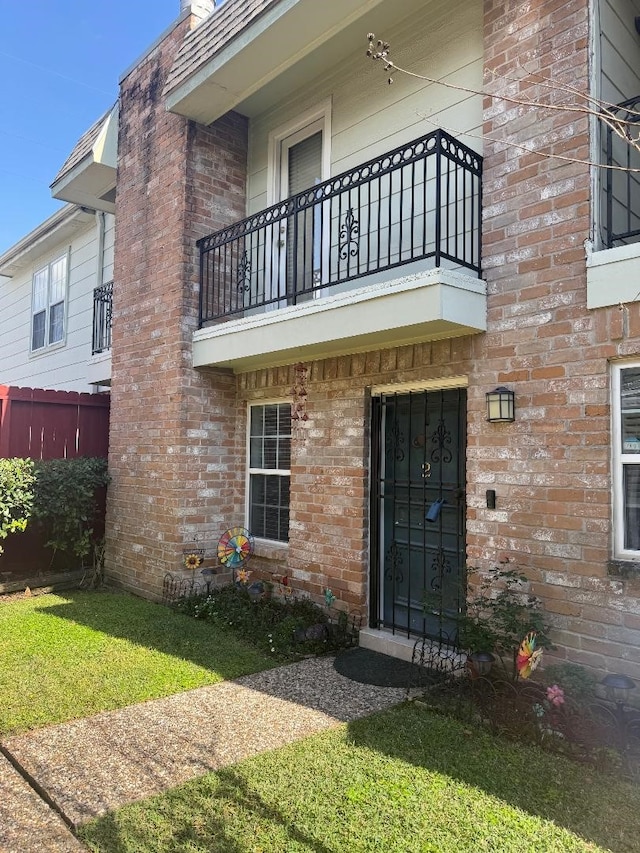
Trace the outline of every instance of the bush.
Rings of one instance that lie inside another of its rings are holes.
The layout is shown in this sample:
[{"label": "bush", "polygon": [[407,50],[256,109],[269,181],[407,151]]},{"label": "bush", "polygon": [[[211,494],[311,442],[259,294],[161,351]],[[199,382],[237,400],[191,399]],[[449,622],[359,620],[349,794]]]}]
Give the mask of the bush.
[{"label": "bush", "polygon": [[195,595],[180,600],[177,604],[178,609],[196,618],[204,619],[229,630],[260,648],[281,658],[295,659],[308,654],[319,654],[337,650],[353,644],[355,640],[355,628],[350,623],[347,614],[341,611],[335,611],[335,620],[329,616],[326,610],[307,599],[292,598],[281,600],[265,596],[258,600],[252,600],[245,586],[231,584],[213,590],[209,595]]},{"label": "bush", "polygon": [[97,491],[108,484],[107,463],[105,459],[81,457],[74,459],[58,459],[36,462],[34,468],[36,480],[33,508],[33,516],[44,528],[48,537],[46,544],[56,552],[61,551],[80,558],[83,565],[87,556],[91,553],[95,543],[93,527],[98,511]]},{"label": "bush", "polygon": [[528,582],[526,576],[517,570],[507,568],[503,565],[492,568],[482,580],[461,619],[460,631],[462,645],[471,645],[466,640],[467,636],[473,636],[476,631],[485,630],[494,645],[481,651],[496,651],[501,654],[515,654],[522,639],[533,630],[537,635],[537,644],[543,648],[553,648],[549,635],[549,625],[545,622],[541,602],[537,597],[529,594],[525,590]]},{"label": "bush", "polygon": [[582,666],[570,663],[551,664],[543,670],[543,676],[546,683],[551,684],[556,684],[562,688],[566,695],[578,703],[584,703],[594,698],[597,681],[594,675]]},{"label": "bush", "polygon": [[[0,540],[17,531],[24,531],[31,513],[33,504],[33,487],[34,481],[33,464],[30,459],[4,459],[0,460]],[[0,555],[4,550],[0,544]]]}]

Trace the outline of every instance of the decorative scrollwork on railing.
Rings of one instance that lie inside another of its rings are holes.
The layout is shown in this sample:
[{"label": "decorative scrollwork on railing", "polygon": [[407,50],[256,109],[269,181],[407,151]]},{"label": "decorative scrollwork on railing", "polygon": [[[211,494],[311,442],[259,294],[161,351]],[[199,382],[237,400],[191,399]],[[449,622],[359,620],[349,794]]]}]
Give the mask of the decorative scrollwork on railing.
[{"label": "decorative scrollwork on railing", "polygon": [[240,292],[249,292],[251,279],[251,263],[246,249],[243,251],[237,266],[237,290]]},{"label": "decorative scrollwork on railing", "polygon": [[356,258],[359,250],[359,244],[357,239],[359,232],[359,225],[352,208],[350,207],[340,228],[339,256],[342,260],[346,260],[348,256]]},{"label": "decorative scrollwork on railing", "polygon": [[436,130],[233,224],[196,242],[201,252],[200,324],[271,305],[278,308],[308,300],[315,293],[330,297],[332,288],[402,265],[419,261],[439,267],[445,259],[477,273],[481,273],[481,208],[482,158],[442,130]]},{"label": "decorative scrollwork on railing", "polygon": [[438,129],[420,138],[326,181],[297,195],[276,204],[260,212],[197,241],[198,246],[202,251],[215,248],[265,226],[289,217],[302,210],[344,193],[396,168],[401,168],[439,151],[457,161],[478,176],[482,168],[482,158],[470,149],[443,130]]}]

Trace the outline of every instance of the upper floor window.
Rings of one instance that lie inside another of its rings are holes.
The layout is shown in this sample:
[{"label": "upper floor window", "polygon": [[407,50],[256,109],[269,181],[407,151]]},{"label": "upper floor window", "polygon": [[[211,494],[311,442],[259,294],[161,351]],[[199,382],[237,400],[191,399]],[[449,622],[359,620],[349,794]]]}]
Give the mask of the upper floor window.
[{"label": "upper floor window", "polygon": [[63,341],[65,332],[65,310],[67,283],[68,260],[66,253],[35,272],[33,277],[32,320],[32,333],[31,350],[35,351]]},{"label": "upper floor window", "polygon": [[640,560],[640,363],[629,363],[614,366],[612,379],[613,401],[613,457],[615,556],[625,558]]},{"label": "upper floor window", "polygon": [[275,403],[250,406],[249,431],[249,486],[248,527],[255,536],[266,539],[287,542],[289,537],[290,469],[291,441],[291,403]]}]

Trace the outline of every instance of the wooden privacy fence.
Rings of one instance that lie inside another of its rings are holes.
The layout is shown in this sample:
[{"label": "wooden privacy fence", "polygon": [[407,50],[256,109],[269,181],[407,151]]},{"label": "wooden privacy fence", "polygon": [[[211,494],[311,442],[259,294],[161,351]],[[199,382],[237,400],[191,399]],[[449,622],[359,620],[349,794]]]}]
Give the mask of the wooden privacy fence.
[{"label": "wooden privacy fence", "polygon": [[[109,395],[22,388],[0,385],[0,458],[18,457],[39,460],[85,456],[106,458],[108,454],[109,414]],[[10,536],[3,542],[4,552],[0,558],[0,591],[14,589],[55,572],[66,572],[77,567],[75,561],[70,563],[68,555],[52,553],[51,549],[45,547],[46,536],[38,524],[29,524],[25,532]],[[99,497],[99,511],[94,528],[98,537],[103,533],[104,525],[105,497],[102,493]]]},{"label": "wooden privacy fence", "polygon": [[16,457],[38,459],[72,458],[80,456],[108,457],[109,414],[110,399],[108,395],[34,389],[0,385],[0,458]]}]

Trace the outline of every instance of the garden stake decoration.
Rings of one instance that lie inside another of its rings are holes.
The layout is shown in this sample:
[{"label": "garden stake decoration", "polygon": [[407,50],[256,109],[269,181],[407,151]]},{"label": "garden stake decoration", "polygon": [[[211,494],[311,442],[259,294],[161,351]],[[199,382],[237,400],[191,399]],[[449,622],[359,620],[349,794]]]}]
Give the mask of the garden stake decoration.
[{"label": "garden stake decoration", "polygon": [[191,572],[190,586],[190,590],[192,593],[196,585],[195,578],[195,570],[200,567],[203,561],[205,552],[202,549],[194,548],[183,554],[183,564],[185,568]]},{"label": "garden stake decoration", "polygon": [[245,571],[246,579],[240,582],[246,583],[248,576],[244,568],[253,553],[254,547],[254,538],[246,528],[240,526],[227,529],[219,539],[217,553],[219,562],[224,566],[232,569],[234,582],[239,578],[240,572],[236,573],[236,569],[241,568],[241,571]]},{"label": "garden stake decoration", "polygon": [[194,552],[192,552],[186,555],[185,554],[184,563],[185,567],[193,572],[201,565],[202,561],[202,557]]},{"label": "garden stake decoration", "polygon": [[516,667],[519,676],[524,679],[528,678],[538,665],[543,652],[542,648],[536,648],[536,638],[537,636],[535,632],[529,632],[521,642],[516,659]]}]

